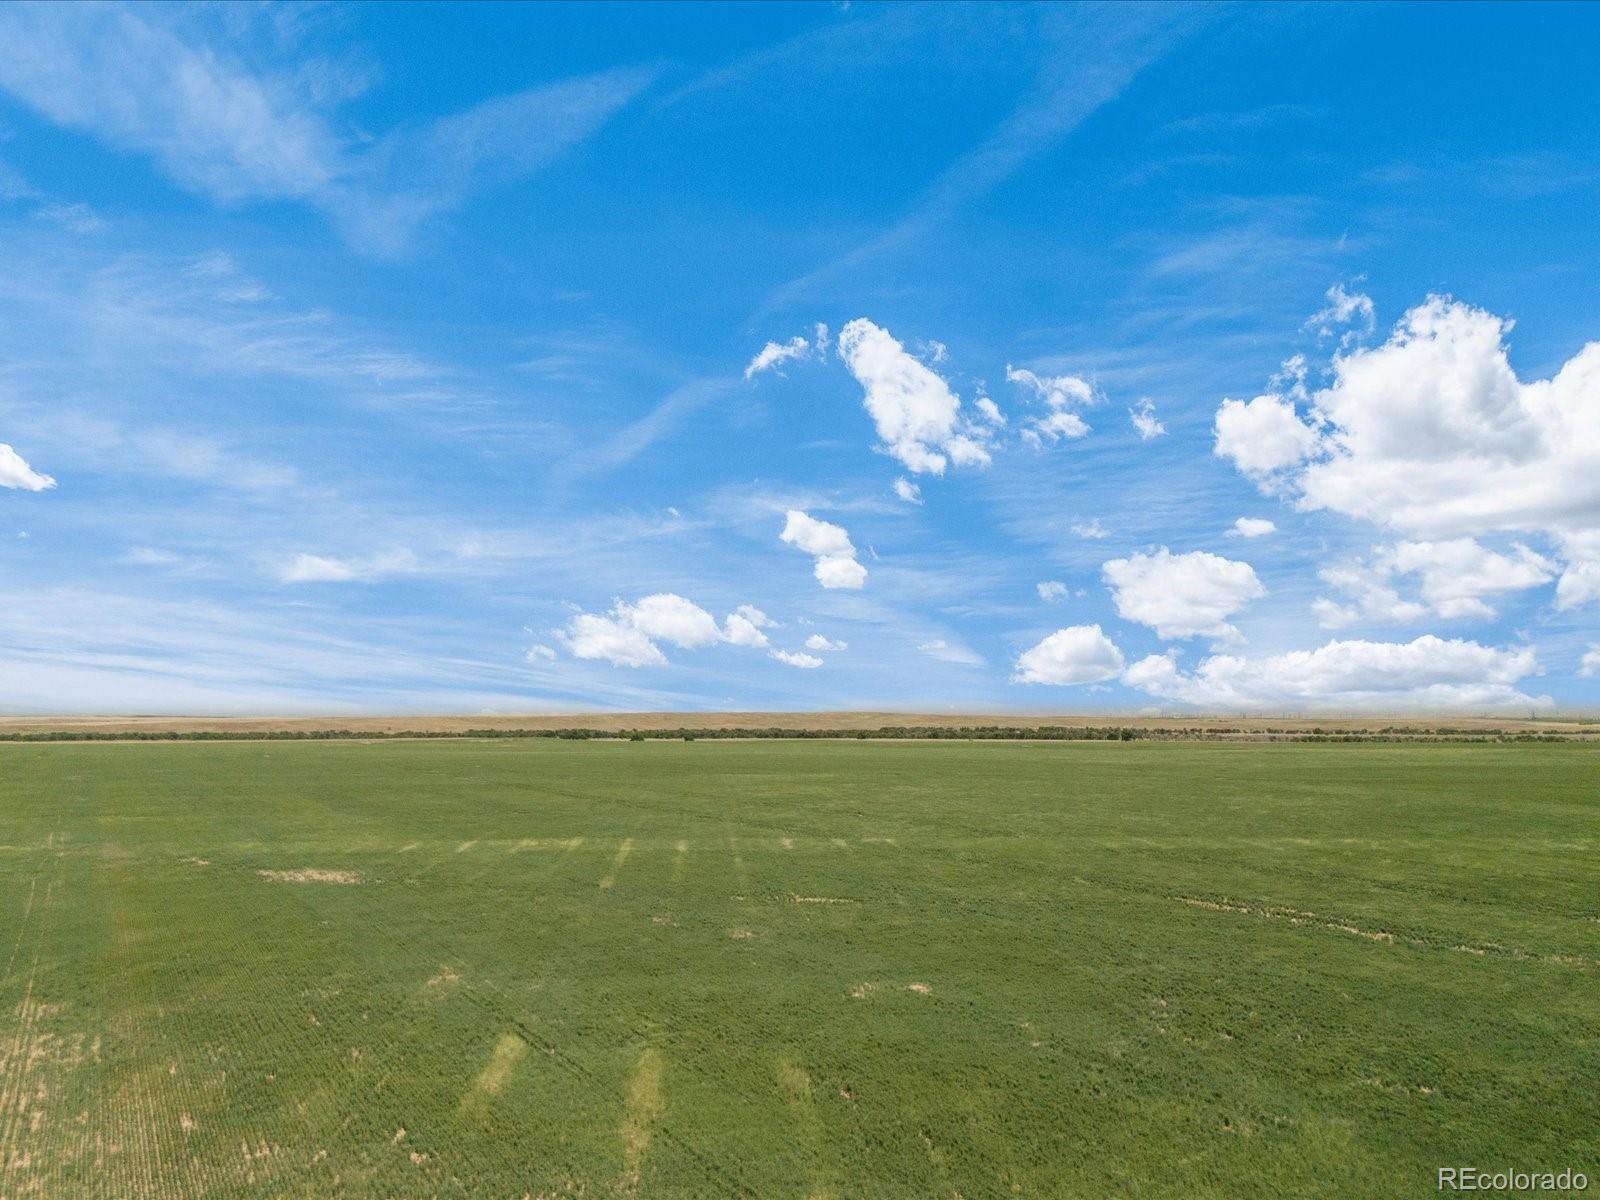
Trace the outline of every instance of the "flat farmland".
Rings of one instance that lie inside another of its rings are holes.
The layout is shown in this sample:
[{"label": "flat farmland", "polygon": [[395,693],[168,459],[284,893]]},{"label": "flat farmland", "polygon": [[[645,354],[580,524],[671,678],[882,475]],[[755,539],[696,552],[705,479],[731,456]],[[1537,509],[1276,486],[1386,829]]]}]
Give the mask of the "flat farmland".
[{"label": "flat farmland", "polygon": [[1432,1194],[1438,1166],[1600,1171],[1600,748],[1593,745],[1099,743],[721,742],[449,741],[10,745],[0,756],[0,1197],[290,1197],[1377,1197]]}]

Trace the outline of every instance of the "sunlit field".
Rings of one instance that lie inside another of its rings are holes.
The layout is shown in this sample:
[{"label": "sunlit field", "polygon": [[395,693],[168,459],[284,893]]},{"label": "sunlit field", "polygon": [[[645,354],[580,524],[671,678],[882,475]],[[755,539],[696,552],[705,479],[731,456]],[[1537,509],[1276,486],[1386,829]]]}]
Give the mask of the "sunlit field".
[{"label": "sunlit field", "polygon": [[1439,1165],[1600,1168],[1600,748],[1585,745],[723,742],[460,741],[6,746],[0,749],[0,1196],[15,1197],[1112,1197],[1390,1196],[1431,1194]]}]

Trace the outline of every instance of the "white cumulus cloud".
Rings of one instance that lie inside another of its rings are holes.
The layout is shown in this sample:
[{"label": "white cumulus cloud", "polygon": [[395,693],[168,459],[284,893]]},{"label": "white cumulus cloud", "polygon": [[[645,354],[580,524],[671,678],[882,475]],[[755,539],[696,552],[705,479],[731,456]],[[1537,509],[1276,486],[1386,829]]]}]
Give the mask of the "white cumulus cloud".
[{"label": "white cumulus cloud", "polygon": [[1269,481],[1275,473],[1301,463],[1317,443],[1317,433],[1297,416],[1292,398],[1269,393],[1247,401],[1225,399],[1216,413],[1214,453],[1230,459],[1241,472],[1263,482]]},{"label": "white cumulus cloud", "polygon": [[1165,425],[1156,417],[1153,401],[1145,397],[1128,410],[1131,421],[1142,440],[1151,440],[1166,433]]},{"label": "white cumulus cloud", "polygon": [[814,669],[824,665],[824,661],[816,656],[799,652],[791,652],[780,650],[774,650],[770,652],[770,657],[789,666],[804,669]]},{"label": "white cumulus cloud", "polygon": [[1445,640],[1429,634],[1407,643],[1332,640],[1319,648],[1252,659],[1229,655],[1209,656],[1191,674],[1180,671],[1172,655],[1151,655],[1127,668],[1124,682],[1155,696],[1216,711],[1354,711],[1522,709],[1547,706],[1550,699],[1523,694],[1516,685],[1539,670],[1534,653],[1529,648],[1499,649],[1464,640]]},{"label": "white cumulus cloud", "polygon": [[806,639],[804,644],[807,649],[822,652],[835,652],[847,649],[847,643],[843,641],[833,640],[819,634],[812,634]]},{"label": "white cumulus cloud", "polygon": [[1555,606],[1558,610],[1565,611],[1596,600],[1600,600],[1600,537],[1569,538],[1568,551],[1573,557],[1567,564],[1557,584]]},{"label": "white cumulus cloud", "polygon": [[1320,596],[1313,601],[1312,608],[1322,626],[1331,629],[1342,628],[1363,620],[1384,623],[1401,623],[1419,620],[1427,614],[1427,608],[1418,601],[1403,599],[1393,585],[1390,572],[1383,567],[1360,562],[1349,562],[1320,569],[1318,573],[1320,579],[1343,595],[1343,602]]},{"label": "white cumulus cloud", "polygon": [[1066,599],[1068,595],[1068,588],[1063,582],[1055,580],[1047,580],[1036,583],[1036,591],[1041,601],[1050,602],[1056,602]]},{"label": "white cumulus cloud", "polygon": [[1063,685],[1077,685],[1103,682],[1116,678],[1124,669],[1123,654],[1103,632],[1099,624],[1064,628],[1049,635],[1017,658],[1012,682]]},{"label": "white cumulus cloud", "polygon": [[1523,382],[1510,365],[1505,341],[1512,323],[1476,307],[1436,295],[1407,312],[1383,344],[1334,355],[1330,385],[1304,397],[1308,416],[1300,418],[1293,393],[1260,397],[1249,406],[1226,400],[1217,413],[1218,452],[1233,458],[1242,471],[1289,489],[1301,508],[1331,510],[1416,538],[1432,541],[1498,535],[1543,535],[1562,550],[1562,575],[1556,591],[1557,608],[1570,608],[1600,598],[1600,344],[1590,341],[1550,378]]},{"label": "white cumulus cloud", "polygon": [[760,372],[779,366],[784,362],[806,356],[810,351],[810,343],[804,337],[796,336],[786,343],[781,343],[769,341],[751,360],[744,370],[744,377],[747,381]]},{"label": "white cumulus cloud", "polygon": [[1023,428],[1023,438],[1038,448],[1064,438],[1080,438],[1090,433],[1090,427],[1074,409],[1094,404],[1096,395],[1092,385],[1081,377],[1072,375],[1042,376],[1023,368],[1015,368],[1008,364],[1006,371],[1006,380],[1031,393],[1036,403],[1041,404],[1045,411],[1040,415],[1028,418]]},{"label": "white cumulus cloud", "polygon": [[1511,554],[1503,554],[1487,549],[1469,537],[1433,542],[1402,541],[1387,552],[1386,559],[1397,573],[1418,575],[1422,599],[1441,617],[1493,617],[1496,611],[1484,601],[1483,597],[1531,588],[1549,581],[1554,575],[1555,565],[1523,544],[1513,544]]},{"label": "white cumulus cloud", "polygon": [[1579,674],[1584,677],[1592,677],[1600,674],[1600,643],[1591,644],[1581,659]]},{"label": "white cumulus cloud", "polygon": [[960,413],[961,401],[943,378],[909,352],[888,331],[861,317],[851,321],[838,333],[838,354],[864,391],[863,403],[874,423],[882,448],[914,473],[943,474],[948,463],[958,466],[986,466],[991,462],[984,431],[962,420]]},{"label": "white cumulus cloud", "polygon": [[1233,526],[1228,532],[1229,536],[1235,536],[1251,539],[1269,535],[1277,531],[1277,527],[1273,521],[1262,518],[1241,517],[1237,519]]},{"label": "white cumulus cloud", "polygon": [[722,639],[722,634],[715,620],[709,612],[681,596],[669,592],[645,596],[633,605],[619,604],[614,611],[618,617],[652,640],[664,641],[682,648],[691,649],[712,644]]},{"label": "white cumulus cloud", "polygon": [[817,559],[814,564],[814,575],[824,589],[858,589],[864,586],[868,572],[855,558],[831,557]]},{"label": "white cumulus cloud", "polygon": [[1163,546],[1153,553],[1141,553],[1103,563],[1102,571],[1119,616],[1152,627],[1162,639],[1202,636],[1223,640],[1238,638],[1238,632],[1226,619],[1266,594],[1251,565],[1198,550],[1176,556]]},{"label": "white cumulus cloud", "polygon": [[1326,293],[1327,306],[1308,319],[1305,328],[1316,331],[1321,338],[1332,337],[1340,328],[1349,327],[1344,335],[1346,342],[1363,333],[1371,333],[1375,326],[1375,309],[1371,298],[1363,293],[1347,291],[1343,283],[1335,283]]},{"label": "white cumulus cloud", "polygon": [[597,614],[580,613],[574,616],[563,631],[556,633],[573,657],[592,660],[605,660],[616,666],[633,667],[665,665],[667,660],[660,648],[642,631],[615,617]]},{"label": "white cumulus cloud", "polygon": [[922,504],[922,498],[919,486],[902,477],[897,477],[893,484],[893,489],[897,497],[908,504]]},{"label": "white cumulus cloud", "polygon": [[723,639],[730,644],[757,648],[764,647],[769,643],[763,629],[773,627],[778,624],[759,609],[749,605],[741,605],[732,613],[725,617],[723,625]]},{"label": "white cumulus cloud", "polygon": [[1093,403],[1095,397],[1093,386],[1081,377],[1072,375],[1050,376],[1041,376],[1028,369],[1014,367],[1008,364],[1006,370],[1006,379],[1031,391],[1050,408],[1057,409]]},{"label": "white cumulus cloud", "polygon": [[785,526],[780,535],[781,540],[814,557],[814,575],[825,589],[859,589],[865,584],[867,571],[856,558],[856,551],[846,530],[834,524],[813,518],[801,510],[788,510]]},{"label": "white cumulus cloud", "polygon": [[36,471],[8,444],[0,443],[0,487],[33,491],[41,491],[57,486],[54,478]]},{"label": "white cumulus cloud", "polygon": [[578,612],[554,635],[574,657],[606,661],[618,666],[633,667],[663,665],[668,661],[659,643],[692,650],[719,643],[760,649],[768,644],[762,629],[776,624],[759,609],[742,604],[719,625],[711,613],[686,598],[673,593],[655,593],[632,602],[617,600],[608,612],[601,614]]},{"label": "white cumulus cloud", "polygon": [[820,323],[814,327],[814,342],[802,336],[795,336],[783,343],[768,341],[744,369],[744,377],[747,381],[761,372],[778,367],[788,361],[822,356],[830,344],[828,326]]},{"label": "white cumulus cloud", "polygon": [[1073,522],[1069,527],[1074,536],[1087,540],[1102,540],[1110,537],[1110,532],[1097,517],[1086,522],[1082,521]]},{"label": "white cumulus cloud", "polygon": [[[1320,597],[1313,607],[1326,627],[1339,627],[1363,619],[1374,621],[1411,621],[1431,612],[1439,617],[1489,619],[1497,613],[1485,598],[1538,586],[1555,577],[1556,565],[1522,544],[1513,544],[1510,555],[1489,550],[1470,537],[1433,542],[1405,541],[1377,550],[1370,562],[1347,563],[1323,569],[1318,576],[1347,597],[1344,604]],[[1419,600],[1402,599],[1393,582],[1409,575],[1417,580]]]}]

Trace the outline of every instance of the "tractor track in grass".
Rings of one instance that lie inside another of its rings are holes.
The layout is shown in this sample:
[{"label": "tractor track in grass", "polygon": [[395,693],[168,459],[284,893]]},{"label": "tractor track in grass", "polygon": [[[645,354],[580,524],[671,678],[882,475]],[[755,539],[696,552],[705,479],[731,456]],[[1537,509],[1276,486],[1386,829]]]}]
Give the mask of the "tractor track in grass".
[{"label": "tractor track in grass", "polygon": [[[543,1037],[522,1018],[508,1011],[504,1005],[478,988],[463,987],[462,997],[485,1013],[493,1023],[511,1030],[532,1048],[541,1051],[596,1097],[609,1098],[616,1096],[615,1089],[550,1039]],[[707,1178],[729,1187],[731,1196],[756,1197],[758,1192],[735,1171],[720,1164],[673,1127],[673,1123],[665,1117],[658,1117],[651,1124],[652,1134],[698,1165]],[[653,1044],[647,1033],[632,1025],[629,1030],[634,1036],[634,1044],[648,1048]]]},{"label": "tractor track in grass", "polygon": [[[19,1136],[22,1132],[29,1103],[29,1084],[38,1061],[37,1028],[41,1006],[34,998],[40,960],[45,944],[45,924],[60,881],[62,852],[54,847],[58,834],[51,832],[48,855],[35,871],[13,948],[8,960],[4,984],[10,984],[23,940],[32,932],[32,952],[28,959],[27,976],[16,1011],[16,1029],[0,1049],[0,1184],[21,1163],[27,1163],[30,1156],[25,1149],[19,1151]],[[53,865],[54,869],[41,897],[37,896],[38,879]]]}]

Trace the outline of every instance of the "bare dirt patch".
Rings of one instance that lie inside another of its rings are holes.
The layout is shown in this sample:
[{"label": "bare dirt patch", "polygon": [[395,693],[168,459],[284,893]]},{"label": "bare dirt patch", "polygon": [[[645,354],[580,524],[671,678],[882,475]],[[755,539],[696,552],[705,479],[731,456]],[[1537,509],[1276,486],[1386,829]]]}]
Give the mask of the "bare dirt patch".
[{"label": "bare dirt patch", "polygon": [[796,895],[791,897],[792,903],[803,904],[845,905],[861,903],[860,901],[852,898],[821,896],[802,896]]},{"label": "bare dirt patch", "polygon": [[476,1078],[464,1103],[469,1103],[476,1099],[486,1099],[496,1097],[506,1087],[516,1066],[527,1053],[528,1043],[513,1033],[506,1033],[501,1035],[493,1049],[488,1062]]},{"label": "bare dirt patch", "polygon": [[779,1063],[777,1069],[777,1079],[780,1090],[790,1097],[810,1099],[811,1087],[808,1073],[800,1066],[786,1060]]},{"label": "bare dirt patch", "polygon": [[1367,1085],[1389,1094],[1398,1095],[1406,1095],[1429,1096],[1436,1094],[1436,1088],[1426,1085],[1409,1085],[1399,1082],[1386,1080],[1380,1077],[1375,1076],[1365,1078],[1361,1081]]},{"label": "bare dirt patch", "polygon": [[621,842],[606,875],[601,878],[598,885],[601,891],[608,891],[614,886],[618,872],[626,862],[631,853],[633,846],[633,839],[627,838]]},{"label": "bare dirt patch", "polygon": [[1182,902],[1189,906],[1214,911],[1234,912],[1248,915],[1252,910],[1248,907],[1223,901],[1213,901],[1190,897],[1182,897]]},{"label": "bare dirt patch", "polygon": [[663,1060],[659,1050],[648,1048],[642,1052],[628,1085],[623,1118],[619,1132],[623,1144],[625,1167],[622,1183],[624,1190],[631,1193],[637,1190],[641,1179],[643,1161],[651,1140],[654,1126],[664,1109],[663,1080]]},{"label": "bare dirt patch", "polygon": [[442,967],[438,973],[426,980],[423,986],[425,991],[434,991],[455,987],[459,982],[459,974],[451,967],[447,965]]},{"label": "bare dirt patch", "polygon": [[289,870],[269,869],[258,869],[256,873],[261,877],[275,882],[304,883],[323,883],[345,885],[355,885],[361,882],[360,874],[353,871],[314,868],[302,868]]},{"label": "bare dirt patch", "polygon": [[913,982],[906,985],[906,990],[921,995],[929,995],[933,992],[931,986],[922,982]]},{"label": "bare dirt patch", "polygon": [[1363,928],[1342,920],[1328,918],[1315,913],[1283,907],[1253,908],[1230,900],[1214,901],[1191,897],[1179,897],[1184,904],[1205,910],[1262,916],[1273,920],[1284,920],[1293,925],[1309,924],[1386,944],[1393,944],[1396,940],[1393,932]]}]

